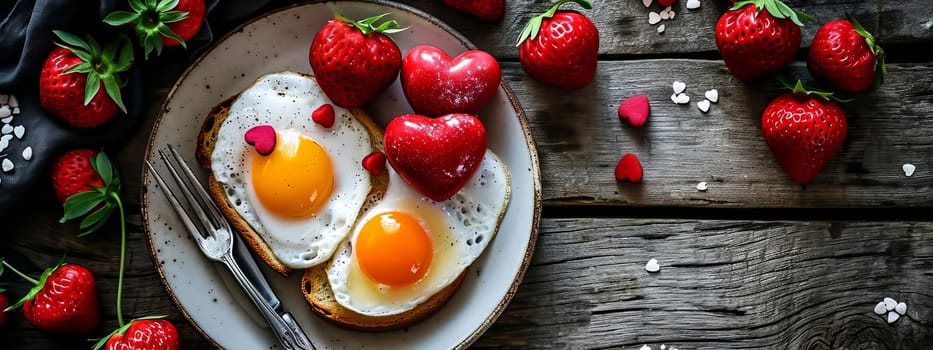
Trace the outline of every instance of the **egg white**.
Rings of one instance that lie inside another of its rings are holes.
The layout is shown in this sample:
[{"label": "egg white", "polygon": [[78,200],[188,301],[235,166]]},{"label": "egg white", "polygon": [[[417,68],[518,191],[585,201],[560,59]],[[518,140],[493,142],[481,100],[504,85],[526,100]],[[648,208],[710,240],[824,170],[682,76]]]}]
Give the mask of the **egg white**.
[{"label": "egg white", "polygon": [[[211,169],[217,181],[223,185],[228,199],[238,213],[261,237],[279,261],[293,269],[307,268],[326,261],[349,233],[371,189],[370,174],[361,165],[361,160],[373,151],[368,131],[349,111],[331,103],[313,78],[290,72],[265,75],[240,94],[230,108],[229,114],[218,131],[215,147],[211,156]],[[327,153],[333,166],[335,184],[330,198],[318,212],[309,217],[297,219],[281,217],[266,210],[258,199],[252,185],[251,170],[255,149],[244,141],[246,131],[257,125],[270,125],[278,131],[293,130],[317,142]],[[333,104],[336,120],[330,129],[311,121],[312,111],[324,104]]]},{"label": "egg white", "polygon": [[[405,182],[392,168],[388,167],[389,183],[384,197],[361,217],[349,239],[342,243],[327,268],[328,279],[337,301],[340,305],[363,315],[384,316],[399,314],[414,308],[450,284],[478,258],[496,234],[500,220],[509,202],[510,192],[509,174],[505,164],[488,149],[479,169],[466,186],[452,198],[443,202],[436,202],[423,196]],[[389,211],[405,212],[420,220],[432,236],[434,247],[434,255],[430,268],[424,277],[414,284],[402,287],[392,287],[374,282],[365,275],[351,251],[364,223],[374,216]]]}]

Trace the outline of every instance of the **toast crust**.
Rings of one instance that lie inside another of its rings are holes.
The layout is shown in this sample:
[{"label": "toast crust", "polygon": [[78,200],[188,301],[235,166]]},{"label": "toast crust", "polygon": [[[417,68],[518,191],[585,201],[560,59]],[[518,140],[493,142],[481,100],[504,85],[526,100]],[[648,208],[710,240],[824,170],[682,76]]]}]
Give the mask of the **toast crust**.
[{"label": "toast crust", "polygon": [[[292,269],[277,259],[274,253],[263,239],[237,212],[226,196],[224,185],[217,181],[212,172],[208,179],[208,189],[211,196],[231,225],[241,236],[250,249],[271,268],[285,277]],[[209,170],[211,169],[211,158],[217,138],[217,134],[230,112],[230,108],[240,95],[238,94],[223,101],[214,107],[204,119],[198,136],[195,156],[200,166]],[[369,135],[373,153],[374,152],[383,150],[383,136],[381,128],[363,109],[357,108],[347,109],[364,127]],[[369,196],[381,196],[385,191],[389,177],[385,174],[378,176],[371,175],[371,190]],[[313,79],[312,75],[301,75]],[[364,208],[361,208],[361,215]]]}]

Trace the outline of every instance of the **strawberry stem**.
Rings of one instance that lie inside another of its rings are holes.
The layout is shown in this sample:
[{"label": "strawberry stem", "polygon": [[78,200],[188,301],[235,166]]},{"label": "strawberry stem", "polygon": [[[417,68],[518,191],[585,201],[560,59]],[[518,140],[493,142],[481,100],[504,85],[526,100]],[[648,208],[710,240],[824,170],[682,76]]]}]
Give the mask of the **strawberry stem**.
[{"label": "strawberry stem", "polygon": [[547,11],[537,16],[531,18],[522,31],[516,44],[516,47],[522,44],[527,39],[535,40],[540,30],[544,18],[552,18],[556,13],[561,5],[568,2],[573,2],[578,4],[585,9],[591,9],[592,6],[589,0],[561,0],[556,3]]},{"label": "strawberry stem", "polygon": [[119,196],[116,192],[110,192],[110,196],[116,204],[119,211],[121,233],[120,256],[118,282],[117,299],[116,308],[118,323],[122,328],[125,324],[123,319],[122,304],[122,296],[124,277],[126,250],[126,234],[124,208],[121,200]]},{"label": "strawberry stem", "polygon": [[380,15],[375,16],[356,21],[349,19],[338,14],[335,14],[335,18],[339,20],[350,24],[354,26],[358,29],[365,35],[373,33],[394,34],[408,29],[410,27],[401,28],[399,24],[396,20],[392,19],[385,21],[378,25],[375,24],[384,17],[390,14],[388,12]]},{"label": "strawberry stem", "polygon": [[17,275],[34,285],[38,285],[39,281],[33,278],[32,278],[18,270],[4,260],[0,260],[0,263],[11,270]]}]

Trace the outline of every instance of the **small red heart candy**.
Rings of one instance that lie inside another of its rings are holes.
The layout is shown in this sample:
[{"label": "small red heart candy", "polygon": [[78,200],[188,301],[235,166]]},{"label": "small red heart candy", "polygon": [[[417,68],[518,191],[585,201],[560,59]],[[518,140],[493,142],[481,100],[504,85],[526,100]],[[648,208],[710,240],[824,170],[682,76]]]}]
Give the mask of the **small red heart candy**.
[{"label": "small red heart candy", "polygon": [[629,123],[635,127],[639,127],[645,124],[648,118],[650,111],[650,105],[647,96],[643,95],[636,95],[625,100],[618,108],[618,115],[620,119],[628,119]]},{"label": "small red heart candy", "polygon": [[244,135],[244,139],[248,144],[253,146],[260,155],[267,156],[274,150],[276,143],[276,134],[274,128],[269,125],[259,125],[248,130]]},{"label": "small red heart candy", "polygon": [[662,5],[663,6],[670,6],[676,2],[676,0],[658,0],[658,3]]},{"label": "small red heart candy", "polygon": [[312,112],[312,120],[316,123],[321,125],[327,128],[331,128],[335,121],[335,113],[332,104],[324,104]]},{"label": "small red heart candy", "polygon": [[401,84],[406,97],[415,112],[429,116],[437,116],[455,113],[477,114],[497,93],[501,75],[500,66],[494,57],[484,51],[476,50],[469,50],[452,59],[443,51],[433,46],[417,46],[409,51],[403,60],[400,75]]},{"label": "small red heart candy", "polygon": [[472,115],[459,113],[447,115],[432,119],[421,115],[408,114],[396,117],[387,125],[384,136],[385,154],[388,161],[404,180],[420,193],[435,201],[444,201],[450,198],[464,187],[478,169],[486,151],[486,131],[481,121]]},{"label": "small red heart candy", "polygon": [[618,181],[625,181],[638,182],[641,180],[643,173],[642,167],[637,157],[630,153],[626,153],[619,161],[615,169],[615,176]]},{"label": "small red heart candy", "polygon": [[376,176],[381,176],[386,168],[386,155],[382,152],[374,152],[363,158],[362,162],[362,166],[368,171],[372,174]]}]

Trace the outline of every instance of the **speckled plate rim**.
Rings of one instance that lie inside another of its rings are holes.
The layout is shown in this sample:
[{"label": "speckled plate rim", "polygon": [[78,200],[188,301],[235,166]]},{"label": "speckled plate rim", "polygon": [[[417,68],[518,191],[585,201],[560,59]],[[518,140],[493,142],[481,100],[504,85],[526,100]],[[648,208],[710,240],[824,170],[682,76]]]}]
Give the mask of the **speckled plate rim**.
[{"label": "speckled plate rim", "polygon": [[[536,146],[527,117],[516,95],[504,78],[500,78],[500,84],[516,114],[524,136],[530,159],[533,183],[534,205],[530,233],[525,253],[514,280],[508,290],[499,303],[479,327],[466,337],[455,349],[465,349],[477,340],[500,316],[516,293],[532,260],[540,222],[542,197],[539,161]],[[334,2],[325,0],[317,0],[298,3],[278,8],[256,16],[232,29],[222,37],[216,40],[196,58],[180,76],[166,95],[161,105],[159,114],[151,129],[145,152],[147,158],[151,154],[156,132],[161,125],[167,107],[179,86],[186,80],[193,69],[218,46],[232,36],[240,32],[246,27],[269,16],[295,8],[312,4]],[[149,213],[147,186],[150,180],[148,169],[144,166],[141,170],[142,187],[140,187],[144,230],[148,249],[162,283],[173,302],[182,315],[197,332],[215,348],[222,347],[196,323],[182,305],[168,281],[163,269],[159,267],[157,255],[149,225],[150,220]],[[364,2],[400,10],[421,18],[435,25],[454,37],[467,49],[478,49],[475,45],[460,33],[443,22],[419,9],[403,4],[381,0],[364,1],[358,0],[342,0],[338,2]]]}]

